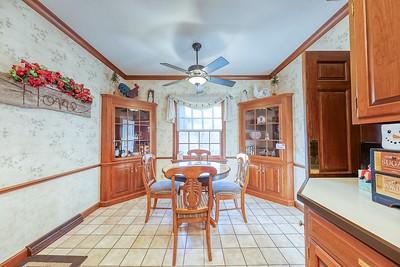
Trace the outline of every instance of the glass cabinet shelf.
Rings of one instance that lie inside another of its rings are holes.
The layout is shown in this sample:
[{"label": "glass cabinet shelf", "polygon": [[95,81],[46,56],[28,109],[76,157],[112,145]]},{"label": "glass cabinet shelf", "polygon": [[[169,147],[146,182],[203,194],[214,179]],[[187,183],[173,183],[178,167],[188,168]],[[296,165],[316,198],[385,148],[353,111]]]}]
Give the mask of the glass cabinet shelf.
[{"label": "glass cabinet shelf", "polygon": [[114,140],[113,139],[114,153],[114,158],[124,158],[138,156],[150,152],[150,111],[138,109],[131,109],[124,107],[115,107]]},{"label": "glass cabinet shelf", "polygon": [[279,110],[279,106],[271,107],[247,110],[245,113],[245,150],[246,154],[250,155],[274,157],[280,157],[280,144],[282,143],[282,139],[280,131]]}]

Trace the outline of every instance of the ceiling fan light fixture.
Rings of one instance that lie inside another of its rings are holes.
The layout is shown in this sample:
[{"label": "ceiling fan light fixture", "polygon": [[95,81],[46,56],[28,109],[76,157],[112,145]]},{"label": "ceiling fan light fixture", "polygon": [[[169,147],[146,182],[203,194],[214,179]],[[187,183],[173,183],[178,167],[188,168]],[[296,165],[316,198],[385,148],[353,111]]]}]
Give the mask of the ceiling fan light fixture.
[{"label": "ceiling fan light fixture", "polygon": [[206,83],[207,82],[207,78],[206,78],[202,76],[193,76],[188,79],[188,80],[191,84],[196,85],[202,85]]}]

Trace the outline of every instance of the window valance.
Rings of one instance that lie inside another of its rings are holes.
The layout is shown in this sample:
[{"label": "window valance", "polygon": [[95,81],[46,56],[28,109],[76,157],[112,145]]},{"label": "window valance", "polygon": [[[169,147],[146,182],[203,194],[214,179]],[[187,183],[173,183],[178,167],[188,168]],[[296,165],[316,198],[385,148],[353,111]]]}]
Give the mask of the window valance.
[{"label": "window valance", "polygon": [[234,98],[229,94],[225,95],[183,95],[179,96],[173,95],[168,96],[167,117],[168,122],[174,123],[176,118],[176,104],[187,106],[196,109],[207,109],[212,107],[223,102],[224,106],[224,121],[231,121],[233,118],[233,114],[235,102]]}]

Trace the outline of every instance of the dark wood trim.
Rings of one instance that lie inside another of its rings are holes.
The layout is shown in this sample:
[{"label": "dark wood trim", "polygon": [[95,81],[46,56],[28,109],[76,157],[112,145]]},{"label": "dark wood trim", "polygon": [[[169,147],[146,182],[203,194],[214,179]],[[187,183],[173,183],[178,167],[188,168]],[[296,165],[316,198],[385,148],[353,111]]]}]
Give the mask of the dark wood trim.
[{"label": "dark wood trim", "polygon": [[156,159],[165,159],[163,160],[168,159],[173,159],[173,157],[171,156],[166,156],[164,157],[156,157]]},{"label": "dark wood trim", "polygon": [[95,203],[95,204],[84,211],[80,213],[83,218],[86,218],[88,216],[100,207],[100,202],[99,202]]},{"label": "dark wood trim", "polygon": [[10,258],[1,263],[0,264],[1,267],[13,267],[17,266],[17,265],[25,260],[28,256],[28,251],[26,247],[19,252]]},{"label": "dark wood trim", "polygon": [[114,71],[123,78],[125,78],[126,74],[116,66],[98,51],[78,34],[70,27],[58,17],[50,10],[38,0],[23,0],[25,3],[56,27],[68,36],[79,45],[103,63],[112,70]]},{"label": "dark wood trim", "polygon": [[100,164],[94,164],[96,165],[92,165],[80,168],[65,172],[45,177],[26,182],[6,187],[2,188],[0,188],[0,195],[6,193],[7,193],[21,189],[35,185],[55,179],[70,175],[76,173],[84,171],[95,168],[100,167]]},{"label": "dark wood trim", "polygon": [[306,169],[306,166],[305,165],[294,162],[293,165],[295,167]]},{"label": "dark wood trim", "polygon": [[338,10],[335,14],[304,42],[291,54],[279,65],[272,71],[270,75],[271,77],[277,75],[281,71],[295,59],[299,56],[308,48],[318,40],[344,18],[349,14],[348,4],[345,4],[342,8]]},{"label": "dark wood trim", "polygon": [[81,214],[78,214],[72,218],[56,228],[37,240],[33,242],[26,247],[28,251],[28,256],[32,256],[37,254],[38,253],[65,234],[71,230],[76,226],[83,222],[83,218]]},{"label": "dark wood trim", "polygon": [[374,249],[391,260],[400,265],[400,249],[392,244],[368,231],[362,228],[358,225],[337,214],[316,202],[307,197],[302,194],[302,192],[307,183],[308,178],[303,184],[299,191],[297,195],[298,200],[304,203],[304,205],[312,210],[330,222],[349,234],[358,239],[370,247]]},{"label": "dark wood trim", "polygon": [[[185,78],[188,76],[182,75],[126,75],[125,78],[127,80],[180,80]],[[232,80],[270,80],[272,76],[268,75],[213,75],[213,77],[215,77]]]}]

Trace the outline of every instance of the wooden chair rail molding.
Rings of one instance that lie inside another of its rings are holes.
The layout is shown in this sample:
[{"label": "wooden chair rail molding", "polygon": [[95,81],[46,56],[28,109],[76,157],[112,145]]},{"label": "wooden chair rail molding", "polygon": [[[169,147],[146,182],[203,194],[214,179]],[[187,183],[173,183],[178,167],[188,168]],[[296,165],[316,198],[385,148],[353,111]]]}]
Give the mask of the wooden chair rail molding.
[{"label": "wooden chair rail molding", "polygon": [[91,169],[95,168],[100,167],[100,164],[95,164],[93,165],[88,166],[80,168],[79,168],[69,171],[53,175],[41,178],[10,186],[2,188],[0,188],[0,195],[28,187],[42,183],[59,178],[73,174]]}]

